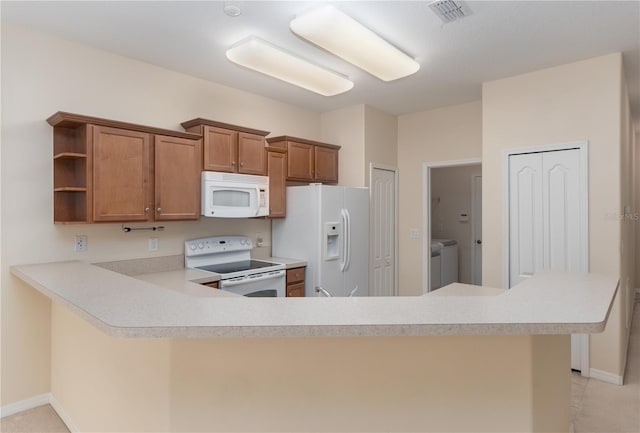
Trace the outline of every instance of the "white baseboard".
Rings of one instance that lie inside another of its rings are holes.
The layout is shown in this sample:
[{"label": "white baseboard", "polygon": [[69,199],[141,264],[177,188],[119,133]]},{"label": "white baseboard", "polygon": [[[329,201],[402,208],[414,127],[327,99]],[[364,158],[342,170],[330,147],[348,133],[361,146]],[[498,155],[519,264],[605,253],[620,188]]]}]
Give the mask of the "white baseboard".
[{"label": "white baseboard", "polygon": [[590,378],[617,385],[623,385],[623,377],[615,374],[592,368],[588,371],[590,372]]},{"label": "white baseboard", "polygon": [[51,406],[62,420],[67,427],[71,433],[80,433],[80,430],[78,428],[53,395],[52,394],[50,401]]},{"label": "white baseboard", "polygon": [[24,411],[48,404],[50,403],[51,399],[51,393],[47,393],[39,395],[0,407],[0,418],[2,418]]}]

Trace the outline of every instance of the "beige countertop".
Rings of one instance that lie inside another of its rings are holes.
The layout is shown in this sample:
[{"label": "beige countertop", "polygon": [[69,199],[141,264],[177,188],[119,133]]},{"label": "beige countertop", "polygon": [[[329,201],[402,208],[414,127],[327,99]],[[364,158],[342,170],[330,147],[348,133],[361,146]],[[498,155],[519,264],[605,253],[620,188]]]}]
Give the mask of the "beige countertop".
[{"label": "beige countertop", "polygon": [[291,269],[301,267],[307,267],[307,262],[303,260],[298,259],[294,259],[274,257],[267,257],[260,260],[272,261],[276,263],[284,264],[286,269]]},{"label": "beige countertop", "polygon": [[596,333],[604,329],[617,287],[617,280],[610,276],[594,274],[560,273],[541,273],[503,293],[490,296],[471,296],[462,293],[474,286],[454,285],[447,296],[430,295],[414,297],[294,298],[250,298],[231,296],[207,296],[192,282],[212,275],[194,270],[178,270],[128,276],[93,265],[77,261],[12,266],[11,273],[47,296],[65,305],[108,335],[129,338],[283,337],[336,336],[481,335]]}]

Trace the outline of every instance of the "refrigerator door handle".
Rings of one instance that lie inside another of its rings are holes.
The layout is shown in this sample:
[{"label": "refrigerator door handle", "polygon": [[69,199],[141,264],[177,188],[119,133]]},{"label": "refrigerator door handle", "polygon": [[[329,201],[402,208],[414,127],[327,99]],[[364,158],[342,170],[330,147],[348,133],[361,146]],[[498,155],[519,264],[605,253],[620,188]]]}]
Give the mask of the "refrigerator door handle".
[{"label": "refrigerator door handle", "polygon": [[346,237],[345,241],[347,246],[345,254],[345,265],[344,270],[346,271],[350,268],[351,245],[351,223],[349,210],[345,209],[346,223],[347,230],[346,231]]},{"label": "refrigerator door handle", "polygon": [[341,209],[340,214],[341,214],[342,236],[342,251],[343,259],[340,265],[340,271],[345,272],[347,265],[348,249],[347,240],[348,236],[347,235],[348,227],[347,215],[345,209]]}]

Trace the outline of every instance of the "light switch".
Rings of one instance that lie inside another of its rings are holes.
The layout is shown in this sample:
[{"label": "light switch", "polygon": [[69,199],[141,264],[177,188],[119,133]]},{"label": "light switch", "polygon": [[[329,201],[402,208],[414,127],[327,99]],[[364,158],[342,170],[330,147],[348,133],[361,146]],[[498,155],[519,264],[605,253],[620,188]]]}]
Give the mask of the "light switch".
[{"label": "light switch", "polygon": [[416,228],[411,228],[409,231],[409,235],[411,239],[418,239],[420,235],[420,230]]}]

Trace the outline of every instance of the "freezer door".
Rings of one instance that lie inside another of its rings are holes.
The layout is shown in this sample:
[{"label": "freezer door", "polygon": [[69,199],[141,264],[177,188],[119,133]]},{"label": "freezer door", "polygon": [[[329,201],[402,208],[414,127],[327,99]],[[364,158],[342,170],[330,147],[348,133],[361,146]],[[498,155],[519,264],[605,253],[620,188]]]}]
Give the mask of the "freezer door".
[{"label": "freezer door", "polygon": [[349,223],[347,230],[348,238],[346,241],[348,255],[346,259],[348,265],[344,273],[345,296],[349,296],[350,293],[356,286],[358,289],[353,296],[368,296],[369,278],[369,191],[365,188],[345,188],[345,210],[347,214]]},{"label": "freezer door", "polygon": [[272,221],[272,253],[273,257],[294,258],[307,261],[305,292],[305,296],[316,296],[314,282],[317,278],[318,266],[321,259],[319,201],[320,189],[318,185],[287,187],[286,218]]}]

